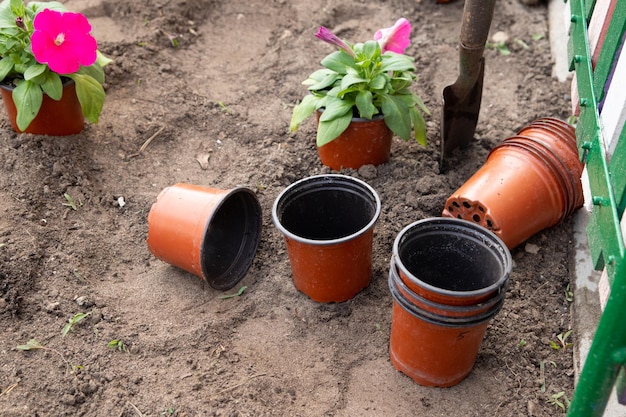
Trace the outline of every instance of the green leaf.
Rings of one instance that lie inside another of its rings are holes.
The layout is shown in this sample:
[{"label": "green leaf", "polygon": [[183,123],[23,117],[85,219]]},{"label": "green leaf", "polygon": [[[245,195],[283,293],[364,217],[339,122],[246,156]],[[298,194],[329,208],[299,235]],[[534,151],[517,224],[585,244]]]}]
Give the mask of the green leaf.
[{"label": "green leaf", "polygon": [[75,81],[76,85],[76,93],[82,109],[82,111],[86,119],[93,123],[97,123],[104,104],[105,97],[106,95],[102,86],[98,81],[91,76],[78,73],[66,75]]},{"label": "green leaf", "polygon": [[362,90],[357,94],[356,99],[356,105],[360,116],[364,118],[371,119],[373,115],[378,113],[378,109],[374,106],[373,101],[373,96],[371,92],[366,90]]},{"label": "green leaf", "polygon": [[16,28],[15,21],[16,16],[11,12],[11,2],[3,1],[0,4],[0,29]]},{"label": "green leaf", "polygon": [[421,99],[418,95],[413,93],[412,96],[414,103],[416,103],[423,112],[424,114],[429,115],[430,115],[430,112]]},{"label": "green leaf", "polygon": [[380,57],[382,52],[380,46],[378,42],[373,40],[371,40],[361,44],[357,44],[355,49],[358,49],[360,53],[361,53],[371,61],[377,61]]},{"label": "green leaf", "polygon": [[1,58],[0,61],[0,81],[4,80],[9,73],[13,70],[14,64],[12,60],[8,58]]},{"label": "green leaf", "polygon": [[309,76],[302,84],[307,85],[311,85],[321,81],[325,79],[328,75],[332,74],[338,77],[340,75],[337,72],[330,70],[326,68],[322,68],[322,69],[317,70],[311,74]]},{"label": "green leaf", "polygon": [[43,100],[43,93],[40,86],[29,80],[22,80],[13,91],[12,97],[15,103],[17,111],[17,116],[16,121],[19,129],[23,131],[27,128],[34,119],[39,111]]},{"label": "green leaf", "polygon": [[330,87],[334,84],[336,80],[340,78],[339,74],[335,72],[331,71],[326,71],[324,77],[318,80],[311,77],[302,83],[306,85],[309,85],[308,89],[314,91],[324,90]]},{"label": "green leaf", "polygon": [[290,124],[290,131],[296,131],[299,127],[299,125],[311,115],[319,106],[318,106],[320,99],[313,95],[306,95],[303,99],[299,104],[294,107]]},{"label": "green leaf", "polygon": [[351,109],[340,117],[325,121],[320,120],[318,124],[317,139],[317,146],[320,147],[334,140],[346,130],[352,119],[352,114]]},{"label": "green leaf", "polygon": [[389,80],[389,76],[386,74],[379,74],[371,81],[369,85],[371,89],[376,90],[380,90],[384,89],[386,85]]},{"label": "green leaf", "polygon": [[33,2],[29,2],[28,7],[35,11],[35,14],[40,12],[45,9],[49,9],[63,12],[67,10],[64,5],[57,1],[43,2],[31,1]]},{"label": "green leaf", "polygon": [[415,140],[420,144],[425,147],[427,146],[426,127],[424,119],[420,112],[414,107],[410,107],[409,109],[411,120],[413,127]]},{"label": "green leaf", "polygon": [[345,90],[355,84],[366,83],[367,83],[368,80],[361,77],[357,74],[346,74],[342,80],[341,83],[341,88]]},{"label": "green leaf", "polygon": [[101,67],[102,68],[114,61],[103,54],[98,50],[97,49],[96,54],[97,52],[96,65]]},{"label": "green leaf", "polygon": [[414,59],[406,55],[402,55],[389,51],[382,55],[382,71],[409,71],[414,72],[415,68]]},{"label": "green leaf", "polygon": [[92,65],[87,67],[81,66],[78,72],[76,73],[90,76],[101,84],[103,84],[105,80],[105,76],[104,72],[103,67],[96,63]]},{"label": "green leaf", "polygon": [[32,339],[28,341],[26,345],[19,345],[18,344],[17,349],[25,351],[40,349],[44,348],[36,339]]},{"label": "green leaf", "polygon": [[353,57],[342,51],[335,51],[324,58],[321,62],[323,66],[340,74],[345,75],[347,72],[347,67],[351,67],[356,69],[355,61]]},{"label": "green leaf", "polygon": [[411,118],[409,108],[400,96],[384,95],[382,98],[382,112],[385,117],[385,121],[388,127],[398,136],[406,140],[410,139],[411,129]]},{"label": "green leaf", "polygon": [[62,331],[62,337],[65,337],[70,330],[72,330],[73,326],[77,324],[87,317],[91,315],[91,311],[87,313],[78,313],[73,316],[64,327]]},{"label": "green leaf", "polygon": [[232,294],[225,295],[218,297],[221,299],[227,299],[237,297],[242,295],[247,288],[247,286],[242,286],[236,293]]},{"label": "green leaf", "polygon": [[352,116],[352,108],[355,103],[348,99],[341,99],[331,96],[327,96],[326,98],[324,111],[320,117],[320,121],[332,121],[332,120],[343,116],[348,113]]},{"label": "green leaf", "polygon": [[46,65],[39,64],[35,64],[37,65],[29,66],[24,73],[24,79],[28,80],[32,80],[46,71],[47,67]]},{"label": "green leaf", "polygon": [[79,210],[73,198],[68,193],[64,193],[63,195],[67,202],[68,203],[63,203],[64,206],[67,206],[71,208],[75,211]]},{"label": "green leaf", "polygon": [[114,339],[109,342],[108,341],[107,347],[111,348],[116,349],[122,352],[128,352],[128,350],[126,345],[123,340],[119,339]]},{"label": "green leaf", "polygon": [[51,71],[48,71],[42,84],[41,85],[42,90],[51,98],[57,101],[61,99],[63,92],[63,84],[61,78],[58,74]]}]

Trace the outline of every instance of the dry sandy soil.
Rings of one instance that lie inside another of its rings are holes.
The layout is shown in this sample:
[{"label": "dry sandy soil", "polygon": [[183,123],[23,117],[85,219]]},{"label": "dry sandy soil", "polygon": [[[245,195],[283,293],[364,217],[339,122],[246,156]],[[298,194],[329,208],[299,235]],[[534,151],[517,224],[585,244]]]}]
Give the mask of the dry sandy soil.
[{"label": "dry sandy soil", "polygon": [[[514,267],[504,308],[490,324],[472,374],[459,385],[446,389],[421,387],[392,367],[388,354],[392,301],[386,281],[393,241],[400,230],[416,220],[440,215],[446,198],[481,166],[491,148],[537,117],[557,117],[565,120],[570,114],[569,85],[553,78],[546,4],[527,6],[517,0],[498,0],[491,33],[502,31],[508,35],[509,56],[489,46],[481,116],[472,146],[451,156],[442,170],[439,164],[441,90],[457,78],[457,41],[464,2],[437,3],[433,0],[134,0],[72,0],[66,5],[89,16],[102,51],[116,61],[106,69],[108,94],[101,120],[76,136],[56,138],[13,133],[4,116],[0,124],[0,416],[460,416],[553,416],[565,413],[549,399],[560,391],[571,397],[574,381],[571,348],[556,350],[549,343],[571,328],[570,303],[565,296],[571,275],[572,219],[534,236],[512,251]],[[373,279],[371,285],[347,303],[324,304],[313,302],[294,288],[284,242],[271,220],[271,205],[280,191],[297,179],[330,171],[319,163],[314,142],[314,120],[306,121],[298,133],[287,132],[292,107],[307,92],[301,83],[332,48],[312,36],[322,24],[351,42],[364,41],[403,15],[414,27],[408,53],[416,58],[420,81],[414,87],[430,109],[427,148],[395,138],[390,162],[373,169],[341,171],[365,180],[378,191],[384,207],[374,235]],[[198,278],[154,258],[146,247],[147,215],[159,191],[177,181],[228,189],[241,184],[255,190],[263,209],[262,239],[251,269],[239,285],[227,293],[214,290]],[[92,313],[63,338],[60,331],[76,313]],[[16,348],[35,338],[44,350],[23,351]],[[221,299],[244,284],[247,288],[241,296]],[[124,350],[107,346],[112,340],[123,340]],[[76,211],[66,205],[65,192],[77,203]],[[211,155],[203,168],[196,157]],[[138,151],[149,138],[154,138],[142,152]]]}]

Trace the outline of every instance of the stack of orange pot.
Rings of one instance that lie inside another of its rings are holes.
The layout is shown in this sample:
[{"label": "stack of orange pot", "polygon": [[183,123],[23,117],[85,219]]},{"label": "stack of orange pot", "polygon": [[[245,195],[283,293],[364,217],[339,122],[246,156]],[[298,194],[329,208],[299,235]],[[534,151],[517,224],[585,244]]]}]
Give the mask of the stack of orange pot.
[{"label": "stack of orange pot", "polygon": [[421,385],[447,387],[457,384],[471,372],[489,322],[500,310],[504,302],[512,262],[509,250],[498,237],[483,227],[469,221],[447,218],[431,218],[416,222],[408,226],[397,236],[394,245],[389,277],[389,286],[393,298],[392,323],[390,343],[390,356],[393,366]]},{"label": "stack of orange pot", "polygon": [[554,118],[540,118],[519,131],[517,135],[506,139],[492,150],[486,162],[465,184],[449,197],[442,213],[443,217],[452,217],[469,220],[488,228],[497,235],[512,249],[539,231],[557,224],[583,205],[583,196],[581,179],[583,165],[579,159],[576,142],[575,130],[571,125]]}]

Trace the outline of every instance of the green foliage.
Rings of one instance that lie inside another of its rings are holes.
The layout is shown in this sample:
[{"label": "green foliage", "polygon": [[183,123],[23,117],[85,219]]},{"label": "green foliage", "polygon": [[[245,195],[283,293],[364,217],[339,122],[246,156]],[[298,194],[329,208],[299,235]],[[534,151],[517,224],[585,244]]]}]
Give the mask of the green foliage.
[{"label": "green foliage", "polygon": [[237,297],[242,295],[247,288],[247,286],[242,286],[236,293],[232,294],[225,295],[218,297],[222,299],[227,299]]},{"label": "green foliage", "polygon": [[424,146],[426,145],[426,128],[422,114],[430,114],[419,96],[408,88],[417,81],[414,59],[408,56],[388,51],[383,54],[377,41],[369,41],[351,46],[354,57],[343,50],[335,51],[323,59],[321,63],[324,68],[314,72],[302,83],[308,87],[309,94],[294,108],[290,125],[291,131],[296,131],[301,123],[318,110],[323,110],[319,119],[317,138],[317,146],[322,146],[334,140],[346,129],[353,117],[371,119],[378,114],[384,116],[386,125],[397,135],[406,140],[410,140],[412,129],[414,139]]},{"label": "green foliage", "polygon": [[73,329],[73,327],[79,323],[91,314],[91,312],[87,312],[89,313],[78,313],[68,320],[68,322],[64,327],[61,333],[63,338],[64,337]]},{"label": "green foliage", "polygon": [[30,2],[26,6],[23,0],[3,0],[0,7],[0,82],[13,88],[12,96],[17,110],[17,125],[20,130],[25,130],[40,111],[44,93],[54,100],[60,100],[63,92],[63,81],[73,80],[76,84],[76,92],[85,118],[93,123],[97,123],[105,100],[103,67],[112,61],[97,50],[97,61],[89,67],[82,67],[75,73],[62,75],[68,79],[63,80],[60,75],[51,71],[48,65],[38,63],[32,53],[30,39],[34,30],[33,23],[35,15],[46,8],[63,12],[67,10],[62,4],[55,1],[49,2]]},{"label": "green foliage", "polygon": [[521,39],[516,39],[515,42],[517,44],[523,48],[524,49],[529,49],[529,48],[528,44]]},{"label": "green foliage", "polygon": [[35,339],[31,339],[24,345],[18,345],[17,348],[19,350],[26,351],[42,349],[45,349],[43,345],[42,345]]},{"label": "green foliage", "polygon": [[570,402],[565,393],[564,391],[561,391],[550,396],[548,400],[547,399],[548,404],[554,405],[555,406],[565,412],[569,408]]},{"label": "green foliage", "polygon": [[118,351],[123,352],[128,352],[128,349],[125,343],[120,339],[115,339],[110,341],[107,345],[107,347],[118,350]]},{"label": "green foliage", "polygon": [[572,347],[574,343],[568,342],[568,340],[572,332],[572,330],[568,330],[567,332],[558,334],[556,337],[557,338],[557,342],[551,340],[550,343],[549,341],[551,347],[556,350],[561,350],[561,348],[564,352],[568,347]]},{"label": "green foliage", "polygon": [[64,193],[63,195],[67,202],[68,203],[63,203],[64,206],[67,206],[71,208],[75,211],[79,210],[78,209],[78,207],[76,203],[72,197],[68,193]]},{"label": "green foliage", "polygon": [[505,41],[500,41],[502,42],[496,42],[490,43],[489,41],[486,45],[487,48],[497,50],[501,55],[506,56],[510,55],[511,53]]},{"label": "green foliage", "polygon": [[568,284],[565,290],[565,300],[568,302],[573,302],[574,296],[574,295],[570,287],[570,284]]}]

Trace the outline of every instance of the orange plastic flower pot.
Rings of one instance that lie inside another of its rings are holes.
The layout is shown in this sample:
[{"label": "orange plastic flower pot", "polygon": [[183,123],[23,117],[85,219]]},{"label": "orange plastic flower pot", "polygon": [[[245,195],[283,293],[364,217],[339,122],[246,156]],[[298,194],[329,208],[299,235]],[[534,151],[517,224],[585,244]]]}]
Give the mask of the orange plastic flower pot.
[{"label": "orange plastic flower pot", "polygon": [[[336,139],[318,148],[318,154],[321,161],[324,165],[338,171],[342,168],[350,168],[357,169],[364,165],[379,165],[389,161],[393,133],[387,126],[382,115],[371,120],[360,118],[354,118],[346,130]],[[320,111],[316,112],[319,121]]]},{"label": "orange plastic flower pot", "polygon": [[449,326],[445,324],[419,317],[403,307],[394,299],[392,311],[392,320],[390,340],[390,359],[393,366],[419,384],[425,386],[449,387],[457,384],[463,380],[472,370],[488,325],[489,318],[480,323],[455,326]]},{"label": "orange plastic flower pot", "polygon": [[500,237],[510,249],[515,247],[536,233],[557,224],[582,205],[583,200],[580,176],[583,168],[573,144],[575,137],[562,126],[555,127],[549,124],[550,128],[539,133],[535,129],[541,129],[541,123],[531,124],[532,128],[521,130],[526,135],[518,135],[505,140],[491,151],[485,164],[464,184],[448,198],[442,216],[470,220],[485,227]]},{"label": "orange plastic flower pot", "polygon": [[487,303],[498,294],[505,291],[511,271],[512,263],[510,252],[503,241],[493,233],[478,224],[461,219],[449,218],[430,218],[415,222],[402,230],[395,239],[390,269],[394,272],[396,268],[401,281],[416,295],[430,301],[451,306],[473,306],[483,303]]},{"label": "orange plastic flower pot", "polygon": [[372,273],[372,256],[373,230],[381,209],[380,199],[374,189],[364,182],[348,176],[331,174],[309,177],[298,181],[283,190],[274,202],[272,214],[274,223],[284,236],[290,262],[295,287],[316,302],[341,302],[349,300],[369,285]]},{"label": "orange plastic flower pot", "polygon": [[[84,116],[80,104],[76,95],[75,82],[71,80],[64,83],[62,98],[58,101],[51,99],[48,95],[44,94],[42,104],[39,112],[35,118],[23,132],[28,133],[55,136],[64,136],[80,133],[84,128]],[[17,116],[17,110],[12,95],[14,87],[0,84],[0,91],[13,130],[22,134],[22,131],[18,128],[16,120]]]},{"label": "orange plastic flower pot", "polygon": [[252,263],[259,243],[262,222],[261,208],[256,196],[250,189],[243,187],[224,190],[188,184],[176,184],[161,191],[152,207],[148,216],[148,232],[147,243],[150,250],[156,257],[168,263],[183,269],[207,281],[211,287],[221,290],[230,289],[244,277]]}]

